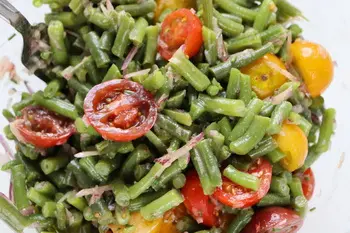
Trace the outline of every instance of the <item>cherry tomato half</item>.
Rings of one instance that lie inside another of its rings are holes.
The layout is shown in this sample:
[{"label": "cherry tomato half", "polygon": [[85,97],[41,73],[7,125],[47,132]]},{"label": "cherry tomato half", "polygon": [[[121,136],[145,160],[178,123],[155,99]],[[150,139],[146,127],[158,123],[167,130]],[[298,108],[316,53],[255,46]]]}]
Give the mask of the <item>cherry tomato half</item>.
[{"label": "cherry tomato half", "polygon": [[164,59],[169,60],[178,49],[184,44],[184,53],[190,57],[191,57],[197,54],[201,47],[203,42],[202,33],[202,25],[200,19],[193,13],[188,9],[183,8],[175,11],[167,16],[164,21],[163,21],[158,44],[158,50],[161,55]]},{"label": "cherry tomato half", "polygon": [[247,172],[257,177],[261,180],[259,189],[256,191],[252,191],[232,182],[228,178],[223,178],[223,183],[222,187],[216,189],[213,195],[213,197],[222,203],[233,208],[245,208],[250,207],[257,203],[265,196],[268,191],[270,187],[271,180],[272,174],[272,167],[268,161],[263,159],[258,159]]},{"label": "cherry tomato half", "polygon": [[20,142],[29,143],[39,148],[47,148],[56,146],[64,144],[68,139],[75,131],[74,123],[69,119],[59,115],[44,108],[37,106],[30,106],[25,108],[20,112],[23,114],[10,124],[11,130]]},{"label": "cherry tomato half", "polygon": [[124,142],[136,139],[142,136],[152,128],[157,118],[157,105],[151,94],[144,89],[142,85],[128,80],[112,80],[95,86],[90,90],[85,99],[84,104],[84,110],[86,118],[89,122],[105,139]]},{"label": "cherry tomato half", "polygon": [[186,176],[186,183],[184,187],[183,187],[181,191],[184,198],[184,204],[191,216],[198,222],[210,227],[218,225],[218,212],[216,209],[216,205],[210,200],[210,196],[205,195],[202,188],[198,174],[194,171],[190,171]]},{"label": "cherry tomato half", "polygon": [[294,211],[286,208],[278,207],[271,207],[265,208],[260,210],[256,212],[251,221],[244,229],[241,233],[271,233],[275,232],[288,233],[296,233],[300,229],[303,224],[303,219],[297,215]]},{"label": "cherry tomato half", "polygon": [[302,187],[304,195],[308,201],[309,200],[312,198],[314,192],[315,184],[315,179],[314,174],[311,168],[309,168],[303,173],[298,175],[302,183]]}]

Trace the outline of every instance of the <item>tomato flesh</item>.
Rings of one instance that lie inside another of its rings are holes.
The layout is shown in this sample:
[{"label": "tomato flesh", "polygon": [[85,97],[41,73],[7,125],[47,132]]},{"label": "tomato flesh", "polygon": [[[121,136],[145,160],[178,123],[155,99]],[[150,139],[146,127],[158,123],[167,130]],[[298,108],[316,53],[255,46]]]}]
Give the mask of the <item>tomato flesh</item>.
[{"label": "tomato flesh", "polygon": [[298,175],[302,183],[302,187],[304,195],[307,200],[310,200],[312,197],[314,192],[315,186],[315,179],[314,174],[311,168],[309,168],[302,174],[300,174]]},{"label": "tomato flesh", "polygon": [[182,194],[184,197],[184,204],[188,211],[191,216],[198,222],[210,227],[217,226],[218,222],[218,212],[215,204],[210,200],[210,196],[205,195],[201,186],[199,177],[195,171],[190,171],[186,176],[186,182],[185,186],[181,190]]},{"label": "tomato flesh", "polygon": [[188,9],[183,8],[173,12],[167,16],[162,24],[160,35],[160,40],[158,44],[158,50],[161,55],[164,59],[169,60],[178,49],[183,45],[184,47],[184,53],[190,57],[192,57],[198,53],[201,47],[203,42],[202,33],[202,25],[200,19],[195,15]]},{"label": "tomato flesh", "polygon": [[244,229],[241,233],[271,233],[275,232],[288,233],[295,233],[302,227],[303,223],[303,219],[297,215],[294,211],[286,208],[278,207],[271,207],[265,208],[260,210],[256,212],[251,221]]},{"label": "tomato flesh", "polygon": [[29,106],[21,110],[22,116],[17,118],[14,122],[11,123],[11,129],[19,140],[25,143],[29,143],[39,148],[47,148],[56,146],[64,144],[68,139],[75,131],[74,123],[69,119],[59,115],[44,108],[37,106]]},{"label": "tomato flesh", "polygon": [[268,161],[263,159],[258,159],[247,172],[255,176],[260,178],[260,188],[256,191],[250,190],[243,187],[239,185],[234,183],[227,178],[223,178],[223,185],[215,190],[213,197],[225,205],[229,206],[233,208],[247,208],[252,206],[259,202],[266,194],[270,188],[272,173],[272,167]]},{"label": "tomato flesh", "polygon": [[85,115],[90,124],[107,140],[119,141],[124,142],[136,139],[142,136],[152,128],[157,118],[157,105],[151,94],[144,89],[142,85],[128,80],[113,80],[94,86],[89,92],[84,101],[84,109]]}]

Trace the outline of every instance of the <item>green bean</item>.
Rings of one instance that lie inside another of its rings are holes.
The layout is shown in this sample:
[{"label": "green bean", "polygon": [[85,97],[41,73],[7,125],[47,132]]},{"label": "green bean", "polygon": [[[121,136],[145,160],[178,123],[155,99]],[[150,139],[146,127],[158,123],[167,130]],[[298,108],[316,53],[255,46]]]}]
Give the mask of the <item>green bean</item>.
[{"label": "green bean", "polygon": [[158,151],[162,153],[166,153],[167,146],[166,148],[166,146],[158,136],[151,131],[148,131],[145,135],[146,138],[156,147]]},{"label": "green bean", "polygon": [[49,157],[45,159],[44,159],[40,162],[40,166],[43,172],[47,175],[64,167],[69,163],[69,157],[65,154],[60,154],[54,157]]},{"label": "green bean", "polygon": [[269,19],[271,16],[275,8],[276,8],[274,4],[273,0],[264,0],[260,6],[258,13],[256,16],[253,27],[260,32],[264,30],[268,23]]},{"label": "green bean", "polygon": [[70,103],[67,102],[63,100],[55,98],[45,98],[42,91],[40,91],[33,94],[33,99],[37,104],[42,106],[61,115],[65,116],[74,120],[78,117],[78,113],[76,107]]},{"label": "green bean", "polygon": [[281,130],[283,121],[287,118],[292,110],[292,105],[290,102],[284,101],[281,104],[277,105],[273,112],[272,113],[271,118],[271,122],[270,126],[267,131],[268,135],[269,133],[270,135],[279,133]]},{"label": "green bean", "polygon": [[166,79],[162,73],[161,71],[157,70],[152,73],[152,74],[145,78],[142,84],[146,89],[152,92],[154,92],[158,90],[165,84],[166,80]]},{"label": "green bean", "polygon": [[154,11],[154,10],[156,7],[156,3],[152,0],[148,0],[137,4],[121,5],[117,6],[116,9],[118,11],[124,11],[128,12],[131,16],[135,17],[140,16],[144,16],[149,13]]},{"label": "green bean", "polygon": [[225,142],[226,140],[227,139],[229,135],[232,130],[232,129],[229,119],[227,117],[223,117],[220,121],[218,121],[219,132],[225,137]]},{"label": "green bean", "polygon": [[279,13],[292,17],[296,17],[299,16],[303,17],[303,16],[300,10],[293,6],[292,4],[285,0],[280,0],[276,2],[278,9]]},{"label": "green bean", "polygon": [[101,37],[99,41],[99,48],[106,52],[110,52],[112,48],[115,36],[115,33],[112,31],[104,31],[101,36]]},{"label": "green bean", "polygon": [[88,205],[86,200],[82,197],[76,197],[75,194],[76,194],[75,192],[71,192],[67,197],[66,201],[71,205],[74,206],[74,207],[82,212],[84,211],[84,210]]},{"label": "green bean", "polygon": [[263,101],[260,100],[256,98],[254,100],[253,98],[247,107],[248,111],[246,115],[242,118],[241,118],[228,136],[229,137],[227,137],[229,141],[234,141],[243,136],[245,132],[246,132],[253,121],[256,114],[259,112],[263,105]]},{"label": "green bean", "polygon": [[204,194],[209,195],[210,195],[214,192],[215,188],[211,183],[211,181],[208,173],[207,172],[206,166],[204,161],[198,149],[196,148],[194,148],[191,152],[191,160],[199,176],[199,177]]},{"label": "green bean", "polygon": [[240,99],[246,104],[244,105],[248,105],[251,99],[251,95],[252,91],[251,86],[251,81],[250,76],[242,74],[240,80],[240,88],[239,99]]},{"label": "green bean", "polygon": [[308,136],[312,127],[312,123],[310,122],[302,116],[296,113],[292,112],[291,111],[288,118],[292,123],[297,125],[302,129],[306,136]]},{"label": "green bean", "polygon": [[35,190],[40,193],[47,196],[52,197],[54,196],[57,191],[56,187],[54,185],[47,181],[43,181],[41,182],[37,182],[34,187]]},{"label": "green bean", "polygon": [[156,124],[157,124],[166,131],[173,136],[185,142],[186,142],[190,139],[191,133],[192,135],[191,131],[184,128],[178,124],[173,120],[169,117],[161,114],[158,114],[158,118]]},{"label": "green bean", "polygon": [[76,180],[74,174],[69,170],[59,170],[48,175],[48,176],[55,185],[60,189],[70,187],[75,187],[76,185]]},{"label": "green bean", "polygon": [[117,157],[113,159],[105,158],[101,159],[96,163],[95,168],[98,173],[103,177],[108,177],[111,173],[117,169],[120,164],[120,157],[122,156],[117,156]]},{"label": "green bean", "polygon": [[205,107],[205,109],[209,112],[211,112],[220,114],[228,116],[233,116],[241,117],[245,115],[246,113],[246,109],[242,100],[235,100],[223,98],[219,97],[211,98],[208,96],[201,94],[199,98],[203,100]]},{"label": "green bean", "polygon": [[162,191],[156,192],[146,193],[139,196],[138,198],[131,200],[129,205],[128,208],[130,212],[135,212],[140,210],[141,208],[142,207],[148,204],[162,196],[166,193],[163,189]]},{"label": "green bean", "polygon": [[257,205],[258,207],[273,206],[286,206],[290,205],[291,202],[289,194],[288,196],[280,196],[276,194],[268,193],[263,197]]},{"label": "green bean", "polygon": [[192,120],[190,114],[186,112],[179,110],[173,110],[165,109],[164,112],[165,114],[174,120],[179,123],[187,126],[191,126],[192,124]]},{"label": "green bean", "polygon": [[[78,80],[83,83],[87,82],[86,81],[86,76],[88,72],[87,71],[85,67],[84,67],[86,62],[90,59],[89,58],[91,59],[91,57],[87,57],[83,58],[80,56],[71,56],[70,59],[70,65],[73,66],[73,70],[70,72],[75,75]],[[84,50],[85,48],[85,43],[84,45]],[[83,40],[82,43],[84,43]]]},{"label": "green bean", "polygon": [[86,19],[82,13],[78,14],[75,14],[71,12],[56,12],[58,13],[53,13],[45,14],[45,20],[46,24],[50,24],[53,21],[60,21],[63,25],[64,27],[71,28],[75,28],[85,23],[86,21]]},{"label": "green bean", "polygon": [[13,134],[11,130],[10,125],[8,125],[4,127],[3,130],[3,131],[5,135],[6,139],[11,140],[15,140],[16,138],[14,134]]},{"label": "green bean", "polygon": [[112,53],[116,56],[122,59],[123,58],[127,48],[130,43],[129,35],[134,26],[135,22],[134,19],[124,12],[120,12],[119,15],[120,24],[119,27],[116,38],[115,39],[114,44],[112,48]]},{"label": "green bean", "polygon": [[290,191],[289,187],[287,183],[287,179],[280,177],[276,176],[272,176],[271,184],[270,189],[270,191],[281,196],[286,197],[284,196],[289,196]]},{"label": "green bean", "polygon": [[46,98],[50,98],[54,97],[57,93],[63,86],[63,82],[61,80],[55,79],[51,81],[47,84],[47,85],[44,90],[44,95]]},{"label": "green bean", "polygon": [[110,158],[114,158],[116,154],[126,154],[134,150],[134,146],[133,146],[132,142],[117,142],[104,140],[104,141],[101,142],[95,145],[96,149],[101,155],[105,155]]},{"label": "green bean", "polygon": [[267,30],[260,32],[260,36],[263,44],[265,44],[269,42],[273,44],[274,48],[274,53],[278,53],[279,50],[283,45],[288,35],[288,32],[282,25],[278,24],[277,25],[273,25],[268,28]]},{"label": "green bean", "polygon": [[110,59],[107,53],[100,48],[100,39],[96,32],[91,31],[85,35],[84,39],[93,59],[94,59],[95,62],[97,66],[97,68],[105,68],[110,63]]},{"label": "green bean", "polygon": [[68,54],[67,49],[64,42],[65,38],[64,31],[64,26],[61,21],[53,20],[54,21],[50,21],[48,28],[48,33],[50,41],[50,46],[51,46],[53,62],[57,65],[65,65],[68,61]]},{"label": "green bean", "polygon": [[267,117],[270,117],[275,107],[275,105],[274,105],[269,101],[264,101],[264,104],[260,112],[260,115]]},{"label": "green bean", "polygon": [[230,36],[236,36],[240,34],[244,31],[244,26],[240,23],[242,22],[237,22],[237,19],[233,20],[224,16],[221,13],[214,9],[213,11],[214,15],[217,19],[218,23],[218,25],[222,30],[225,35]]},{"label": "green bean", "polygon": [[33,188],[33,187],[29,189],[27,193],[27,196],[32,202],[41,207],[43,207],[46,202],[51,201],[51,199],[44,195],[38,192]]},{"label": "green bean", "polygon": [[288,29],[292,34],[292,39],[293,41],[297,39],[303,31],[303,30],[300,26],[296,24],[293,24],[289,26]]},{"label": "green bean", "polygon": [[184,98],[185,100],[186,94],[186,90],[181,90],[183,91],[180,91],[176,93],[166,101],[166,106],[169,108],[178,108],[182,105]]},{"label": "green bean", "polygon": [[174,188],[177,189],[181,189],[183,186],[184,188],[184,186],[186,182],[186,176],[183,174],[181,173],[179,174],[173,178],[172,183]]},{"label": "green bean", "polygon": [[253,159],[255,159],[265,155],[275,150],[278,146],[277,142],[271,137],[266,137],[265,141],[264,139],[256,146],[258,147],[249,152],[249,156]]},{"label": "green bean", "polygon": [[11,160],[2,165],[1,170],[2,171],[6,171],[10,170],[14,167],[18,165],[21,165],[21,162],[19,160],[15,159],[13,160]]},{"label": "green bean", "polygon": [[46,218],[52,218],[56,217],[55,213],[57,208],[56,207],[56,202],[50,201],[48,202],[46,202],[42,208],[41,213],[42,211],[43,216]]},{"label": "green bean", "polygon": [[2,111],[2,115],[10,122],[16,117],[7,109],[3,109]]},{"label": "green bean", "polygon": [[83,12],[84,7],[83,3],[79,0],[71,0],[69,4],[69,8],[76,14],[79,14]]},{"label": "green bean", "polygon": [[130,195],[129,195],[127,186],[124,184],[123,180],[119,179],[114,180],[112,184],[112,190],[115,196],[115,200],[118,205],[122,207],[125,207],[129,205],[130,201]]},{"label": "green bean", "polygon": [[96,217],[95,217],[91,207],[86,207],[83,212],[84,219],[87,221],[95,221],[97,220]]},{"label": "green bean", "polygon": [[20,164],[15,166],[11,168],[12,180],[13,188],[14,202],[18,210],[23,210],[29,207],[30,206],[30,202],[29,200],[25,194],[27,192],[26,183],[26,178],[25,169],[24,165]]},{"label": "green bean", "polygon": [[256,17],[257,14],[258,13],[253,10],[243,7],[237,4],[232,1],[226,0],[215,0],[215,3],[219,5],[220,7],[221,8],[230,13],[240,17],[245,21],[250,22],[254,21]]},{"label": "green bean", "polygon": [[59,230],[65,230],[67,228],[68,222],[67,214],[66,213],[66,209],[63,203],[57,203],[56,206],[56,213],[55,213],[57,221],[57,226]]},{"label": "green bean", "polygon": [[79,163],[83,169],[88,175],[89,177],[98,182],[102,183],[106,182],[107,178],[99,174],[96,169],[95,166],[97,162],[96,161],[93,157],[86,157],[79,160]]},{"label": "green bean", "polygon": [[[208,28],[204,26],[203,25],[202,30],[203,37],[205,49],[205,55],[207,62],[211,65],[216,63],[217,59],[217,49],[216,36],[215,32]],[[211,3],[211,0],[210,1]]]},{"label": "green bean", "polygon": [[108,80],[118,79],[122,78],[122,76],[120,72],[118,67],[114,64],[112,64],[110,68],[108,70],[102,81],[103,82],[110,81]]},{"label": "green bean", "polygon": [[112,23],[111,19],[104,14],[98,9],[91,6],[89,6],[85,8],[84,13],[85,16],[89,22],[95,25],[104,30],[108,30],[112,27]]},{"label": "green bean", "polygon": [[252,190],[256,191],[259,189],[260,185],[260,179],[257,177],[253,175],[243,172],[239,171],[232,166],[233,165],[228,165],[225,169],[223,173],[223,175],[229,179],[233,182],[239,185]]},{"label": "green bean", "polygon": [[157,26],[148,26],[146,29],[147,38],[145,54],[144,60],[143,64],[146,65],[150,66],[154,64],[155,62],[156,54],[157,52],[158,36],[160,30],[159,26],[155,25]]},{"label": "green bean", "polygon": [[205,111],[204,102],[202,100],[196,99],[195,100],[191,102],[190,108],[190,112],[189,113],[193,121],[199,118]]},{"label": "green bean", "polygon": [[134,170],[134,176],[136,181],[138,181],[142,179],[150,170],[152,166],[150,163],[148,163],[144,164],[136,165],[135,169]]},{"label": "green bean", "polygon": [[42,175],[35,165],[25,157],[22,153],[18,151],[15,155],[15,157],[20,163],[24,165],[26,172],[26,181],[29,182],[35,181],[40,179],[41,177],[42,179]]},{"label": "green bean", "polygon": [[80,227],[82,226],[83,220],[83,215],[82,213],[78,211],[73,209],[74,210],[70,210],[71,216],[72,216],[70,220],[69,218],[68,225],[69,232],[79,232]]},{"label": "green bean", "polygon": [[304,217],[307,211],[308,205],[307,201],[304,195],[302,185],[300,179],[296,177],[294,177],[289,185],[293,199],[292,200],[292,204],[298,214]]},{"label": "green bean", "polygon": [[83,233],[91,233],[91,226],[93,226],[89,223],[87,223],[83,224],[80,228],[79,231],[76,232]]},{"label": "green bean", "polygon": [[251,124],[248,129],[244,134],[244,135],[239,138],[231,143],[230,146],[230,150],[235,153],[241,155],[247,154],[249,152],[254,148],[263,137],[266,131],[270,124],[270,119],[265,117],[259,116],[254,116],[254,118]]},{"label": "green bean", "polygon": [[208,77],[198,70],[198,68],[192,63],[188,59],[184,53],[180,48],[173,56],[169,61],[172,68],[189,82],[196,90],[200,92],[205,90],[210,85],[210,81]]},{"label": "green bean", "polygon": [[12,107],[13,109],[15,114],[18,115],[19,115],[21,110],[28,106],[32,105],[34,101],[33,100],[32,98],[27,98],[20,101],[21,102],[15,103]]},{"label": "green bean", "polygon": [[74,175],[77,181],[78,186],[82,188],[88,188],[94,185],[94,183],[87,175],[83,170],[82,166],[79,163],[77,159],[74,159],[68,164],[67,169],[71,171]]},{"label": "green bean", "polygon": [[128,157],[124,163],[121,169],[121,173],[122,177],[126,178],[131,176],[132,173],[135,168],[135,166],[150,158],[152,155],[149,149],[146,145],[142,144],[139,144]]},{"label": "green bean", "polygon": [[149,221],[156,219],[162,216],[167,211],[181,204],[184,200],[181,194],[177,190],[173,189],[172,190],[168,192],[161,197],[148,204],[140,209],[140,212],[143,218]]},{"label": "green bean", "polygon": [[239,70],[234,68],[232,69],[231,69],[228,83],[226,91],[226,98],[232,99],[236,99],[238,97],[240,90],[240,82],[241,74]]},{"label": "green bean", "polygon": [[230,53],[233,53],[242,51],[246,49],[257,49],[261,47],[262,45],[262,43],[261,38],[259,34],[254,34],[245,37],[239,38],[235,38],[228,41],[227,48]]},{"label": "green bean", "polygon": [[140,47],[143,43],[146,33],[146,28],[149,26],[148,21],[141,17],[136,20],[135,25],[133,29],[130,33],[129,38],[133,43],[135,46]]},{"label": "green bean", "polygon": [[125,208],[122,208],[118,206],[117,206],[115,211],[116,219],[119,225],[127,225],[130,219],[130,213],[128,209],[129,208],[123,207]]},{"label": "green bean", "polygon": [[238,214],[230,224],[227,230],[227,233],[237,233],[241,232],[246,225],[250,222],[254,213],[254,212],[250,207],[249,209],[241,210]]},{"label": "green bean", "polygon": [[266,154],[266,155],[272,163],[276,163],[278,162],[286,156],[280,149],[276,148],[276,149]]},{"label": "green bean", "polygon": [[109,210],[107,205],[104,199],[102,198],[98,200],[93,204],[91,206],[92,212],[94,216],[98,216],[97,219],[99,224],[104,225],[106,225],[114,222],[114,217],[111,211]]},{"label": "green bean", "polygon": [[81,94],[82,96],[86,96],[90,89],[88,86],[82,83],[76,79],[74,78],[70,78],[68,81],[68,86],[73,89],[77,92]]},{"label": "green bean", "polygon": [[39,152],[37,150],[33,145],[27,144],[18,143],[18,147],[20,151],[24,154],[24,156],[32,160],[36,160],[39,156]]},{"label": "green bean", "polygon": [[330,138],[334,132],[335,126],[335,121],[336,113],[335,109],[331,108],[325,110],[320,129],[319,137],[316,148],[316,153],[323,153],[327,151],[328,151],[331,142]]},{"label": "green bean", "polygon": [[16,208],[13,204],[9,202],[9,201],[4,195],[0,195],[0,218],[10,227],[16,232],[23,232],[24,229],[31,224],[31,223],[28,218],[22,215]]}]

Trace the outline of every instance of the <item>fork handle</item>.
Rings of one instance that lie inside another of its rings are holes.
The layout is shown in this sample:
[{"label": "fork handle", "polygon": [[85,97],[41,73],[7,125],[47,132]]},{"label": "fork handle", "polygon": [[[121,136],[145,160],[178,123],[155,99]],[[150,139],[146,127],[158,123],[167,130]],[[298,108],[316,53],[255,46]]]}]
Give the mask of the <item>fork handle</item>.
[{"label": "fork handle", "polygon": [[10,3],[6,0],[0,0],[0,15],[4,17],[8,22],[11,25],[18,31],[22,34],[27,30],[28,25],[30,25],[26,18]]}]

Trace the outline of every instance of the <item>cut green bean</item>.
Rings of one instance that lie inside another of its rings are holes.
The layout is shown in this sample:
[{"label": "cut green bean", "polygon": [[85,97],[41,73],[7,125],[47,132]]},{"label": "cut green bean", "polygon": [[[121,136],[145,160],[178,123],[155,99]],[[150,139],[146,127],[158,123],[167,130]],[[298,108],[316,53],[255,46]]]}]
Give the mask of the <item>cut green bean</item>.
[{"label": "cut green bean", "polygon": [[122,207],[125,207],[129,205],[130,201],[130,196],[128,192],[128,188],[127,187],[122,180],[118,178],[114,182],[113,180],[112,187],[113,187],[112,189],[115,196],[115,200],[118,205]]},{"label": "cut green bean", "polygon": [[290,197],[289,195],[284,197],[285,196],[280,196],[276,194],[269,193],[263,197],[257,205],[257,206],[261,207],[270,206],[286,206],[290,205],[291,201]]},{"label": "cut green bean", "polygon": [[134,170],[134,176],[136,181],[138,181],[142,179],[150,170],[152,166],[150,163],[148,163],[144,164],[136,165],[135,169]]},{"label": "cut green bean", "polygon": [[112,53],[116,56],[122,59],[123,59],[127,48],[130,43],[129,35],[134,26],[135,22],[134,19],[124,12],[120,12],[119,15],[120,25],[112,49]]},{"label": "cut green bean", "polygon": [[152,92],[154,92],[158,90],[165,84],[166,80],[166,79],[162,73],[161,71],[157,70],[155,71],[147,77],[146,77],[142,83],[143,86],[148,90]]},{"label": "cut green bean", "polygon": [[121,169],[121,175],[125,178],[130,177],[136,165],[137,165],[150,158],[152,155],[149,149],[146,145],[142,144],[139,144],[135,149],[128,157],[124,163]]},{"label": "cut green bean", "polygon": [[289,187],[287,183],[287,179],[281,177],[275,176],[273,176],[271,182],[270,191],[281,196],[286,197],[284,196],[289,196],[290,191]]},{"label": "cut green bean", "polygon": [[187,126],[191,126],[192,124],[192,120],[190,114],[186,112],[179,110],[172,110],[167,109],[163,110],[166,115],[170,117],[174,120],[179,123]]},{"label": "cut green bean", "polygon": [[118,67],[114,64],[112,64],[110,68],[108,70],[102,81],[103,82],[109,81],[114,79],[118,79],[122,78],[122,76]]},{"label": "cut green bean", "polygon": [[104,14],[97,8],[93,8],[92,5],[87,7],[86,7],[84,11],[84,14],[88,21],[93,24],[104,30],[109,30],[112,26],[112,22],[110,18]]},{"label": "cut green bean", "polygon": [[[217,19],[218,23],[218,25],[222,30],[224,34],[231,37],[232,36],[237,36],[243,32],[244,31],[244,27],[241,23],[241,22],[237,22],[237,21],[237,16],[233,21],[231,16],[230,18],[226,17],[225,16],[216,10],[214,9],[213,11],[214,15]],[[238,21],[242,21],[241,20],[241,18],[238,18],[239,20]]]},{"label": "cut green bean", "polygon": [[207,62],[211,65],[216,63],[217,59],[217,49],[216,36],[215,32],[208,28],[204,26],[203,25],[202,31],[205,49],[205,55]]},{"label": "cut green bean", "polygon": [[276,149],[266,154],[266,155],[272,163],[276,163],[283,159],[286,156],[280,149],[276,148]]},{"label": "cut green bean", "polygon": [[307,120],[307,119],[300,115],[296,113],[292,112],[289,115],[288,119],[294,124],[298,125],[303,131],[306,136],[309,136],[310,131],[312,127],[312,123]]},{"label": "cut green bean", "polygon": [[71,28],[75,28],[85,23],[86,21],[86,19],[82,13],[78,14],[74,14],[73,12],[57,12],[53,13],[45,14],[45,22],[48,24],[53,21],[59,21],[65,26],[63,27]]},{"label": "cut green bean", "polygon": [[51,199],[44,195],[38,192],[33,188],[33,187],[29,189],[27,193],[27,196],[32,202],[41,207],[43,207],[45,203],[51,201]]},{"label": "cut green bean", "polygon": [[43,181],[41,182],[37,182],[34,187],[35,190],[40,193],[47,196],[52,197],[56,194],[57,190],[55,186],[54,185],[47,181]]},{"label": "cut green bean", "polygon": [[66,209],[63,203],[57,203],[56,206],[56,212],[57,226],[59,230],[64,230],[66,229],[68,224],[68,220],[66,212]]},{"label": "cut green bean", "polygon": [[40,162],[40,166],[43,172],[47,175],[64,167],[69,163],[69,157],[65,154],[61,154],[54,157],[50,157],[45,159]]},{"label": "cut green bean", "polygon": [[191,131],[184,128],[177,123],[171,118],[167,116],[160,114],[158,114],[158,118],[156,124],[157,124],[162,128],[175,137],[185,142],[189,141],[191,134],[192,134]]},{"label": "cut green bean", "polygon": [[186,96],[186,90],[181,90],[183,91],[180,91],[176,93],[166,101],[166,106],[169,108],[177,108],[181,106]]},{"label": "cut green bean", "polygon": [[255,20],[253,25],[254,29],[258,30],[259,32],[263,31],[266,27],[271,16],[276,7],[274,4],[273,0],[264,0],[260,6],[258,13],[256,16]]},{"label": "cut green bean", "polygon": [[260,142],[259,143],[256,148],[249,152],[249,156],[253,159],[256,159],[269,153],[275,150],[278,146],[277,142],[271,137],[266,137],[266,139],[264,139]]},{"label": "cut green bean", "polygon": [[164,191],[146,193],[139,196],[138,198],[131,200],[129,205],[128,208],[130,212],[134,212],[139,211],[142,207],[147,205],[148,204],[164,195],[166,192],[163,190]]},{"label": "cut green bean", "polygon": [[228,52],[233,53],[239,52],[244,50],[247,49],[257,49],[261,47],[262,45],[262,43],[261,38],[259,34],[255,34],[241,38],[235,38],[231,40],[229,40],[227,46]]},{"label": "cut green bean", "polygon": [[143,63],[145,65],[151,66],[152,65],[155,63],[156,53],[157,53],[158,37],[159,32],[160,28],[156,25],[157,26],[148,26],[146,29],[147,39],[146,46],[145,55]]},{"label": "cut green bean", "polygon": [[26,173],[24,165],[20,164],[20,165],[13,166],[11,170],[12,178],[13,190],[14,202],[18,210],[24,210],[30,206],[30,202],[26,195],[24,194],[27,192],[26,181]]},{"label": "cut green bean", "polygon": [[269,133],[270,135],[279,133],[281,130],[283,121],[287,118],[292,110],[292,105],[290,102],[284,101],[281,104],[277,105],[273,112],[272,111],[271,119],[271,123],[267,131],[268,135]]},{"label": "cut green bean", "polygon": [[84,171],[82,167],[79,163],[77,159],[76,159],[74,160],[73,160],[68,164],[67,169],[71,171],[74,175],[77,181],[78,186],[82,188],[88,188],[94,185],[94,183],[88,176]]},{"label": "cut green bean", "polygon": [[228,228],[227,231],[227,233],[240,233],[243,229],[251,220],[254,213],[254,212],[251,208],[249,209],[241,210],[231,223]]},{"label": "cut green bean", "polygon": [[134,28],[130,33],[129,38],[133,43],[135,46],[140,47],[143,43],[144,39],[146,35],[146,28],[149,26],[148,21],[141,17],[136,20]]},{"label": "cut green bean", "polygon": [[110,52],[113,45],[113,41],[115,37],[115,33],[112,31],[104,31],[101,36],[99,42],[99,48],[106,52]]},{"label": "cut green bean", "polygon": [[110,63],[110,59],[107,53],[100,48],[100,39],[96,32],[92,32],[94,31],[87,33],[84,38],[84,39],[89,50],[97,66],[97,68],[105,68]]},{"label": "cut green bean", "polygon": [[319,137],[316,148],[316,153],[323,153],[327,151],[329,149],[331,141],[330,139],[334,132],[335,126],[335,121],[336,113],[335,109],[330,108],[325,110],[322,122],[320,129]]},{"label": "cut green bean", "polygon": [[251,86],[251,80],[250,76],[242,74],[240,80],[240,88],[239,99],[243,101],[246,104],[244,105],[248,105],[250,101],[252,96],[251,95],[252,91]]},{"label": "cut green bean", "polygon": [[255,19],[257,14],[258,13],[248,8],[243,7],[239,5],[232,1],[228,0],[215,0],[215,3],[219,5],[221,8],[230,13],[236,15],[240,17],[244,20],[249,22],[253,22]]},{"label": "cut green bean", "polygon": [[68,54],[65,42],[64,26],[61,21],[53,20],[54,21],[50,21],[48,28],[48,34],[49,36],[52,53],[53,62],[57,65],[65,65],[68,61]]},{"label": "cut green bean", "polygon": [[107,179],[107,178],[99,174],[96,169],[95,166],[97,162],[96,162],[95,158],[91,157],[86,157],[79,160],[79,163],[84,170],[87,174],[89,177],[98,182],[102,183],[106,181]]},{"label": "cut green bean", "polygon": [[55,213],[57,208],[56,207],[56,202],[50,201],[48,202],[46,202],[42,208],[42,213],[45,218],[52,218],[56,217]]},{"label": "cut green bean", "polygon": [[63,82],[61,80],[55,79],[51,81],[47,84],[47,85],[44,90],[44,95],[46,98],[50,98],[54,97],[63,86]]},{"label": "cut green bean", "polygon": [[253,175],[247,173],[241,172],[236,169],[231,165],[230,165],[226,167],[223,173],[224,176],[228,178],[233,182],[239,185],[252,190],[256,191],[259,189],[260,185],[260,179],[257,177]]},{"label": "cut green bean", "polygon": [[240,82],[241,74],[239,70],[234,68],[232,69],[231,69],[228,83],[226,91],[226,98],[232,99],[236,99],[238,97],[240,90]]},{"label": "cut green bean", "polygon": [[246,114],[246,110],[244,102],[241,100],[235,100],[223,98],[219,97],[211,98],[202,94],[201,94],[199,98],[202,99],[206,110],[210,112],[216,113],[228,116],[237,117],[242,117]]},{"label": "cut green bean", "polygon": [[149,13],[153,12],[156,7],[156,5],[155,1],[151,0],[147,0],[137,4],[121,5],[117,6],[116,9],[118,11],[123,11],[128,12],[131,16],[135,17],[140,16],[144,16],[148,14]]},{"label": "cut green bean", "polygon": [[181,189],[183,186],[184,188],[184,186],[186,182],[186,176],[183,174],[181,173],[177,175],[177,177],[176,175],[172,181],[173,187],[176,189]]},{"label": "cut green bean", "polygon": [[155,134],[151,131],[148,131],[145,135],[146,138],[156,147],[158,151],[162,153],[166,153],[167,146],[166,148],[166,146],[160,138]]}]

